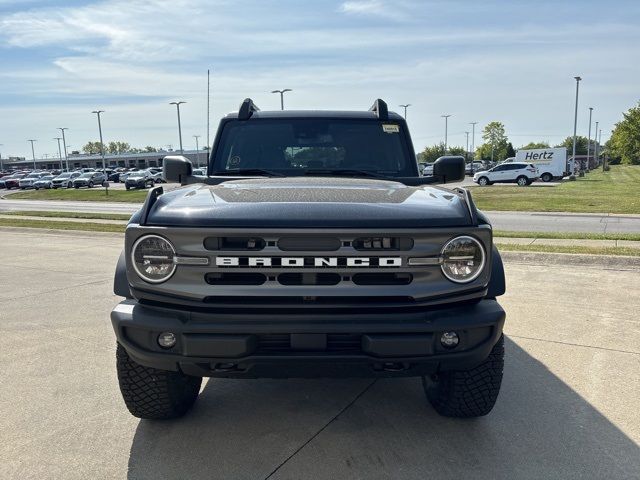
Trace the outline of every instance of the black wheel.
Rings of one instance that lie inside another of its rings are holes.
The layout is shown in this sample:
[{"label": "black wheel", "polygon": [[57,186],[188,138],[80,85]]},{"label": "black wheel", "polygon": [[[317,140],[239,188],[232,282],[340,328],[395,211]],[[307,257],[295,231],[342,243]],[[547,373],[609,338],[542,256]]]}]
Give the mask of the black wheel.
[{"label": "black wheel", "polygon": [[487,177],[480,177],[478,180],[478,184],[481,186],[486,186],[491,184],[489,181]]},{"label": "black wheel", "polygon": [[521,176],[517,178],[517,182],[516,180],[518,186],[526,186],[530,183],[529,182],[528,178],[524,176]]},{"label": "black wheel", "polygon": [[179,372],[160,370],[143,366],[133,361],[122,346],[118,343],[116,354],[118,379],[122,396],[127,407],[131,414],[139,418],[148,419],[168,419],[182,416],[192,407],[198,396],[202,380],[200,377],[189,376]]},{"label": "black wheel", "polygon": [[68,183],[67,186],[67,188],[71,188],[72,187],[72,183]]},{"label": "black wheel", "polygon": [[74,186],[75,189],[79,189],[79,186],[75,185]]},{"label": "black wheel", "polygon": [[451,371],[441,372],[429,378],[423,376],[423,384],[427,398],[437,412],[442,416],[465,418],[482,416],[488,414],[494,406],[498,396],[502,381],[504,364],[504,339],[502,335],[486,360],[472,369],[464,371]]},{"label": "black wheel", "polygon": [[129,186],[125,186],[126,190],[130,190],[130,187]]},{"label": "black wheel", "polygon": [[39,190],[39,187],[34,187],[34,188],[36,191]]},{"label": "black wheel", "polygon": [[88,187],[89,188],[93,188],[94,185],[93,182],[89,182]]},{"label": "black wheel", "polygon": [[544,182],[549,182],[554,179],[553,178],[553,177],[549,172],[545,173],[541,176],[541,180]]}]

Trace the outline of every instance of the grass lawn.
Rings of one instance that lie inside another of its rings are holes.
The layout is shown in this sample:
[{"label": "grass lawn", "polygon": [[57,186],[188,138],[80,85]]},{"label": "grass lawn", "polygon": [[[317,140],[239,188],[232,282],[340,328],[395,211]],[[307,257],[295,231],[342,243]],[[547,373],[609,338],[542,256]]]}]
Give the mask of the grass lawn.
[{"label": "grass lawn", "polygon": [[38,228],[62,230],[90,231],[105,232],[113,232],[124,233],[126,225],[114,224],[97,223],[83,222],[69,222],[57,221],[37,220],[16,218],[14,219],[0,218],[0,227],[4,226],[11,227],[21,227]]},{"label": "grass lawn", "polygon": [[640,166],[614,165],[609,172],[593,171],[573,182],[567,181],[555,187],[529,187],[505,186],[471,187],[473,198],[479,208],[483,210],[514,211],[524,211],[598,213],[640,214]]},{"label": "grass lawn", "polygon": [[97,213],[85,212],[75,212],[53,211],[8,211],[6,212],[2,212],[2,215],[23,216],[48,217],[57,218],[91,219],[110,220],[119,220],[128,221],[132,215],[126,214]]},{"label": "grass lawn", "polygon": [[597,247],[575,246],[536,245],[526,245],[500,244],[498,240],[496,247],[501,251],[518,251],[556,253],[584,254],[589,255],[611,255],[634,256],[640,256],[640,249],[636,249],[627,247]]},{"label": "grass lawn", "polygon": [[109,195],[107,196],[104,188],[97,188],[93,189],[43,189],[37,191],[33,190],[10,194],[6,198],[10,199],[49,200],[86,201],[119,202],[142,203],[147,196],[147,190],[123,190],[109,189]]},{"label": "grass lawn", "polygon": [[594,233],[572,232],[538,232],[516,231],[508,231],[494,230],[492,235],[496,238],[500,237],[505,238],[530,238],[553,239],[577,239],[600,240],[625,240],[640,241],[640,233]]}]

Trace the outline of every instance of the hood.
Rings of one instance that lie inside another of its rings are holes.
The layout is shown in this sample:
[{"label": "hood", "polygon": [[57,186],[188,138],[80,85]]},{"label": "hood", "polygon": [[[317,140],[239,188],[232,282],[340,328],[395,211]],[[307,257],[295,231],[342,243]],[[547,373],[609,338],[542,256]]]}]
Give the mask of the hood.
[{"label": "hood", "polygon": [[148,225],[266,228],[402,228],[468,226],[471,221],[466,205],[461,196],[443,188],[425,186],[413,187],[387,180],[326,177],[287,177],[232,180],[213,186],[201,184],[178,189],[160,196],[149,211]]}]

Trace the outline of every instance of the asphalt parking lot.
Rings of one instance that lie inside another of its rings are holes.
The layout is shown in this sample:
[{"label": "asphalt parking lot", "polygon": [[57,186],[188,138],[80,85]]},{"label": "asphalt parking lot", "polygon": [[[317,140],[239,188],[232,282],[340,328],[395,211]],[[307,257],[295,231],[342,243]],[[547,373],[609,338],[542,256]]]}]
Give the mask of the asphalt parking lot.
[{"label": "asphalt parking lot", "polygon": [[508,294],[501,300],[507,312],[507,360],[502,391],[494,412],[478,420],[456,420],[439,417],[426,402],[418,380],[208,380],[193,411],[181,420],[165,422],[140,421],[130,416],[120,398],[114,366],[115,343],[108,312],[119,300],[111,292],[112,273],[123,241],[117,234],[51,233],[0,229],[3,251],[0,267],[0,374],[0,479],[85,479],[89,478],[172,479],[403,479],[640,478],[640,269],[552,266],[514,260],[506,265]]}]

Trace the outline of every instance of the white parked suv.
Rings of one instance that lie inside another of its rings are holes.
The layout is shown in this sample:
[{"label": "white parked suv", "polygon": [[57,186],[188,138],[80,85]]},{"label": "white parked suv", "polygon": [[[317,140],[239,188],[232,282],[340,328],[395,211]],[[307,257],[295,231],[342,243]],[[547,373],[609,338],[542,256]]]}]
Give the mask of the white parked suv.
[{"label": "white parked suv", "polygon": [[511,162],[507,163],[502,163],[488,170],[478,172],[474,174],[473,181],[481,186],[490,185],[494,183],[516,183],[520,186],[525,186],[529,185],[538,178],[538,173],[537,169],[533,164],[518,162]]}]

